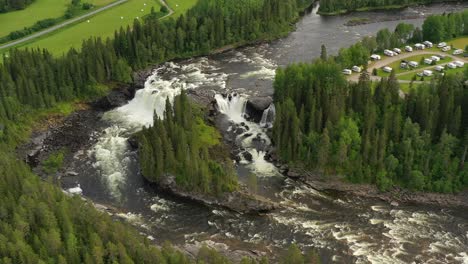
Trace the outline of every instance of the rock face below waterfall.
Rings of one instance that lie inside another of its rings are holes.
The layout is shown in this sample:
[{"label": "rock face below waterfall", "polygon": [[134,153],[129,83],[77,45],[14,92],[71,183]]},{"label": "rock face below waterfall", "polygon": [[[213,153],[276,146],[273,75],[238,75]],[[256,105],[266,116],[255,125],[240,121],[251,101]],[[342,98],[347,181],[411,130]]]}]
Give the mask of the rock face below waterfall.
[{"label": "rock face below waterfall", "polygon": [[273,99],[269,96],[264,96],[266,97],[252,97],[248,99],[246,106],[246,113],[251,120],[255,122],[260,122],[262,118],[263,114],[264,111],[273,103]]},{"label": "rock face below waterfall", "polygon": [[266,213],[279,208],[279,205],[262,197],[254,195],[246,190],[246,188],[242,187],[238,190],[230,193],[224,193],[217,197],[183,190],[175,184],[175,177],[171,175],[168,175],[160,182],[157,185],[160,189],[178,197],[204,204],[208,206],[222,207],[240,213],[251,213],[255,214],[260,213]]}]

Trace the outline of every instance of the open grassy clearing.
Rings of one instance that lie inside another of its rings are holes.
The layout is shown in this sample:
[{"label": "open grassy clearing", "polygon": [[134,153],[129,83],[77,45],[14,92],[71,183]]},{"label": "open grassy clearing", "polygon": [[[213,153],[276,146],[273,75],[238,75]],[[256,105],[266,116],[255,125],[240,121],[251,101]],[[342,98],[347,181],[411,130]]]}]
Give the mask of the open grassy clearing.
[{"label": "open grassy clearing", "polygon": [[72,25],[45,36],[23,46],[21,47],[36,48],[45,48],[55,55],[59,55],[67,51],[72,47],[79,49],[81,46],[82,41],[94,36],[99,36],[103,38],[112,37],[115,31],[132,24],[135,19],[140,19],[151,12],[152,6],[157,12],[160,8],[160,2],[156,0],[129,0],[129,1],[113,8],[102,12],[88,19]]},{"label": "open grassy clearing", "polygon": [[[71,3],[71,0],[37,0],[29,6],[25,10],[14,11],[2,14],[0,14],[0,37],[8,35],[10,32],[23,29],[25,27],[33,26],[37,21],[49,18],[56,18],[60,17],[64,15],[68,4]],[[106,1],[104,0],[98,0],[101,1]]]},{"label": "open grassy clearing", "polygon": [[[387,66],[391,67],[395,73],[396,74],[412,71],[429,67],[430,65],[424,64],[426,63],[421,63],[421,60],[425,58],[429,58],[434,55],[438,55],[436,54],[429,55],[423,54],[425,55],[417,55],[413,56],[400,60],[394,62],[388,65]],[[415,68],[404,69],[400,67],[400,65],[402,60],[411,61],[415,61],[419,63],[419,67]],[[447,56],[446,58],[440,60],[436,65],[451,62],[452,58]],[[378,69],[377,72],[378,72],[378,76],[386,77],[390,75],[390,74],[383,71],[382,69]]]},{"label": "open grassy clearing", "polygon": [[450,45],[452,45],[454,49],[463,49],[463,51],[468,44],[468,37],[462,37],[460,38],[454,39],[450,41],[446,42]]},{"label": "open grassy clearing", "polygon": [[[444,70],[444,73],[448,75],[456,74],[460,73],[464,73],[464,72],[468,67],[466,64],[464,67],[453,69],[448,69]],[[398,76],[397,75],[397,79],[402,80],[406,80],[411,81],[412,79],[417,73],[410,73]],[[427,77],[428,76],[424,76],[423,80],[426,81],[432,79],[433,76]],[[434,71],[434,76],[441,74],[432,68],[428,69]],[[416,75],[416,80],[419,81],[421,80],[421,77],[417,76]]]},{"label": "open grassy clearing", "polygon": [[[37,22],[41,20],[53,18],[58,18],[63,16],[68,6],[71,2],[71,0],[37,0],[24,10],[16,11],[0,14],[0,37],[5,36],[14,31],[22,30],[23,28],[32,26]],[[116,0],[88,0],[84,2],[93,4],[95,8],[107,5],[115,1]],[[83,9],[83,13],[91,11],[92,10],[84,11]]]},{"label": "open grassy clearing", "polygon": [[185,13],[185,12],[196,4],[197,0],[165,0],[168,5],[174,10],[174,15],[172,16],[176,17],[180,15]]}]

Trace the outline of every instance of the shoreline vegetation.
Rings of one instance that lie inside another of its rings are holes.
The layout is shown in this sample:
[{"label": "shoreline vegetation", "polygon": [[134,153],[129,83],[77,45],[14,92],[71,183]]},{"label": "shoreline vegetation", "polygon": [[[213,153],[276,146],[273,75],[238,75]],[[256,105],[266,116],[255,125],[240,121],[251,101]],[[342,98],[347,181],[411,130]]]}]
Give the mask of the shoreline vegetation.
[{"label": "shoreline vegetation", "polygon": [[[386,29],[377,32],[377,37],[367,37],[349,48],[340,50],[337,57],[328,57],[323,46],[321,58],[311,63],[293,64],[277,72],[274,84],[274,100],[277,112],[272,139],[277,150],[271,154],[272,159],[288,165],[292,170],[288,176],[313,181],[323,189],[334,188],[365,196],[389,200],[388,194],[395,195],[395,200],[435,204],[468,205],[467,195],[450,196],[434,194],[439,193],[457,194],[466,191],[468,186],[468,169],[465,165],[468,146],[468,107],[465,82],[468,78],[468,71],[435,78],[432,82],[411,87],[406,96],[400,96],[400,88],[393,71],[389,77],[373,83],[366,69],[361,74],[357,83],[346,82],[340,70],[351,65],[366,65],[370,54],[394,45],[429,40],[436,42],[449,38],[468,35],[468,31],[460,29],[468,22],[467,18],[468,12],[429,16],[425,21],[422,30],[407,24],[399,24],[393,34]],[[381,194],[366,187],[372,195],[361,192],[347,182],[377,186]],[[336,184],[337,175],[342,175],[343,184]],[[327,183],[327,174],[333,182]]]},{"label": "shoreline vegetation", "polygon": [[[452,2],[461,2],[458,0],[413,0],[412,2],[401,4],[391,4],[376,6],[359,6],[360,4],[369,3],[363,1],[341,0],[321,0],[321,5],[317,13],[318,14],[326,16],[333,16],[342,15],[354,12],[359,12],[382,11],[401,10],[410,7],[437,3]],[[342,7],[343,5],[346,6],[346,2],[355,2],[353,3],[349,3],[349,7]],[[392,2],[397,2],[396,0]]]}]

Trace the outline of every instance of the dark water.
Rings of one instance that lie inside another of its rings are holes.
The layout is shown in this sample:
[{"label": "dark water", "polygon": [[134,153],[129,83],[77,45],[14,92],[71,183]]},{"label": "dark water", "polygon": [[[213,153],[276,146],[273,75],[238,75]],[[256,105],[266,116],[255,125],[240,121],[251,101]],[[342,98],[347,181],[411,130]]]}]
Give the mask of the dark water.
[{"label": "dark water", "polygon": [[[250,95],[272,95],[272,83],[275,69],[292,62],[308,62],[319,56],[321,44],[325,44],[330,54],[386,27],[392,30],[400,21],[381,22],[351,27],[343,26],[346,22],[355,17],[364,17],[381,21],[396,17],[420,27],[423,18],[406,20],[404,18],[444,12],[468,7],[464,5],[438,5],[421,8],[412,8],[396,12],[384,12],[364,13],[335,17],[322,17],[315,14],[316,7],[298,22],[297,29],[286,38],[267,44],[235,50],[219,55],[163,65],[148,79],[145,89],[139,90],[133,100],[127,105],[104,114],[99,142],[92,148],[84,150],[70,166],[72,170],[79,172],[79,176],[64,183],[69,188],[79,183],[84,195],[97,202],[114,205],[129,213],[121,216],[141,227],[158,241],[169,240],[181,246],[201,242],[225,244],[232,250],[249,250],[256,249],[274,257],[281,254],[279,249],[295,242],[303,249],[316,248],[327,262],[353,263],[468,263],[468,211],[454,211],[435,207],[393,206],[379,201],[349,196],[321,193],[285,178],[272,165],[263,159],[264,149],[269,143],[265,128],[244,118],[245,102]],[[250,135],[243,134],[236,139],[237,145],[252,154],[253,162],[243,160],[237,166],[241,181],[246,182],[250,173],[257,175],[257,192],[282,204],[286,208],[263,216],[243,215],[220,209],[212,209],[165,196],[148,185],[139,174],[135,153],[130,149],[126,140],[129,134],[151,123],[153,110],[162,114],[166,97],[173,98],[182,89],[207,89],[220,93],[235,93],[234,100],[228,100],[219,95],[215,98],[227,124],[224,133],[228,134],[243,122],[249,127]]]}]

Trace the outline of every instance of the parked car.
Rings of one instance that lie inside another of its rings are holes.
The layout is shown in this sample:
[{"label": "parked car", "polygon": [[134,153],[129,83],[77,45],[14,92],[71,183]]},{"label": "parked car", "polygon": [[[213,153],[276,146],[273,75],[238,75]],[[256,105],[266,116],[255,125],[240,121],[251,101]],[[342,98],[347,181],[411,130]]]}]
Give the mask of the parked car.
[{"label": "parked car", "polygon": [[450,46],[446,46],[442,48],[443,53],[444,52],[446,52],[452,49],[451,48]]},{"label": "parked car", "polygon": [[434,69],[437,71],[442,72],[444,69],[444,67],[439,65],[440,66],[436,66]]},{"label": "parked car", "polygon": [[386,66],[382,68],[383,71],[389,73],[391,73],[393,69],[390,67]]},{"label": "parked car", "polygon": [[427,47],[429,48],[433,47],[433,43],[429,41],[424,41],[423,44]]},{"label": "parked car", "polygon": [[420,72],[416,74],[418,75],[417,76],[421,77],[425,75],[421,72]]},{"label": "parked car", "polygon": [[447,66],[449,69],[453,69],[457,68],[457,65],[453,63],[448,63]]},{"label": "parked car", "polygon": [[431,56],[431,58],[430,59],[437,62],[441,60],[440,59],[438,56]]},{"label": "parked car", "polygon": [[454,64],[458,67],[461,68],[464,66],[464,62],[460,61],[456,61],[452,63]]},{"label": "parked car", "polygon": [[431,65],[433,61],[432,60],[432,59],[427,58],[425,59],[424,60],[425,65],[426,64]]},{"label": "parked car", "polygon": [[423,73],[424,76],[432,76],[433,75],[433,71],[429,70],[424,70]]},{"label": "parked car", "polygon": [[401,54],[402,50],[401,52],[401,49],[397,48],[394,48],[393,51],[394,53]]},{"label": "parked car", "polygon": [[401,62],[400,67],[401,68],[405,69],[409,68],[408,63],[404,62]]},{"label": "parked car", "polygon": [[405,46],[405,50],[408,52],[412,52],[413,50],[414,49],[410,46]]},{"label": "parked car", "polygon": [[376,54],[373,54],[369,57],[373,60],[381,60],[381,56]]},{"label": "parked car", "polygon": [[353,72],[349,69],[345,69],[341,72],[345,75],[351,75],[352,73]]},{"label": "parked car", "polygon": [[442,42],[438,44],[437,47],[439,48],[443,48],[447,46],[447,43],[446,42]]},{"label": "parked car", "polygon": [[464,53],[464,50],[460,49],[458,49],[454,51],[453,54],[454,55],[459,55]]},{"label": "parked car", "polygon": [[416,43],[418,44],[415,44],[415,49],[420,50],[424,50],[425,49],[425,45],[420,43]]},{"label": "parked car", "polygon": [[391,57],[395,56],[395,53],[394,52],[387,49],[385,51],[384,49],[384,54],[387,56]]},{"label": "parked car", "polygon": [[361,67],[357,66],[353,66],[352,69],[352,71],[359,73],[362,71]]},{"label": "parked car", "polygon": [[414,61],[410,61],[408,64],[409,66],[414,67],[418,67],[419,65],[419,63]]}]

